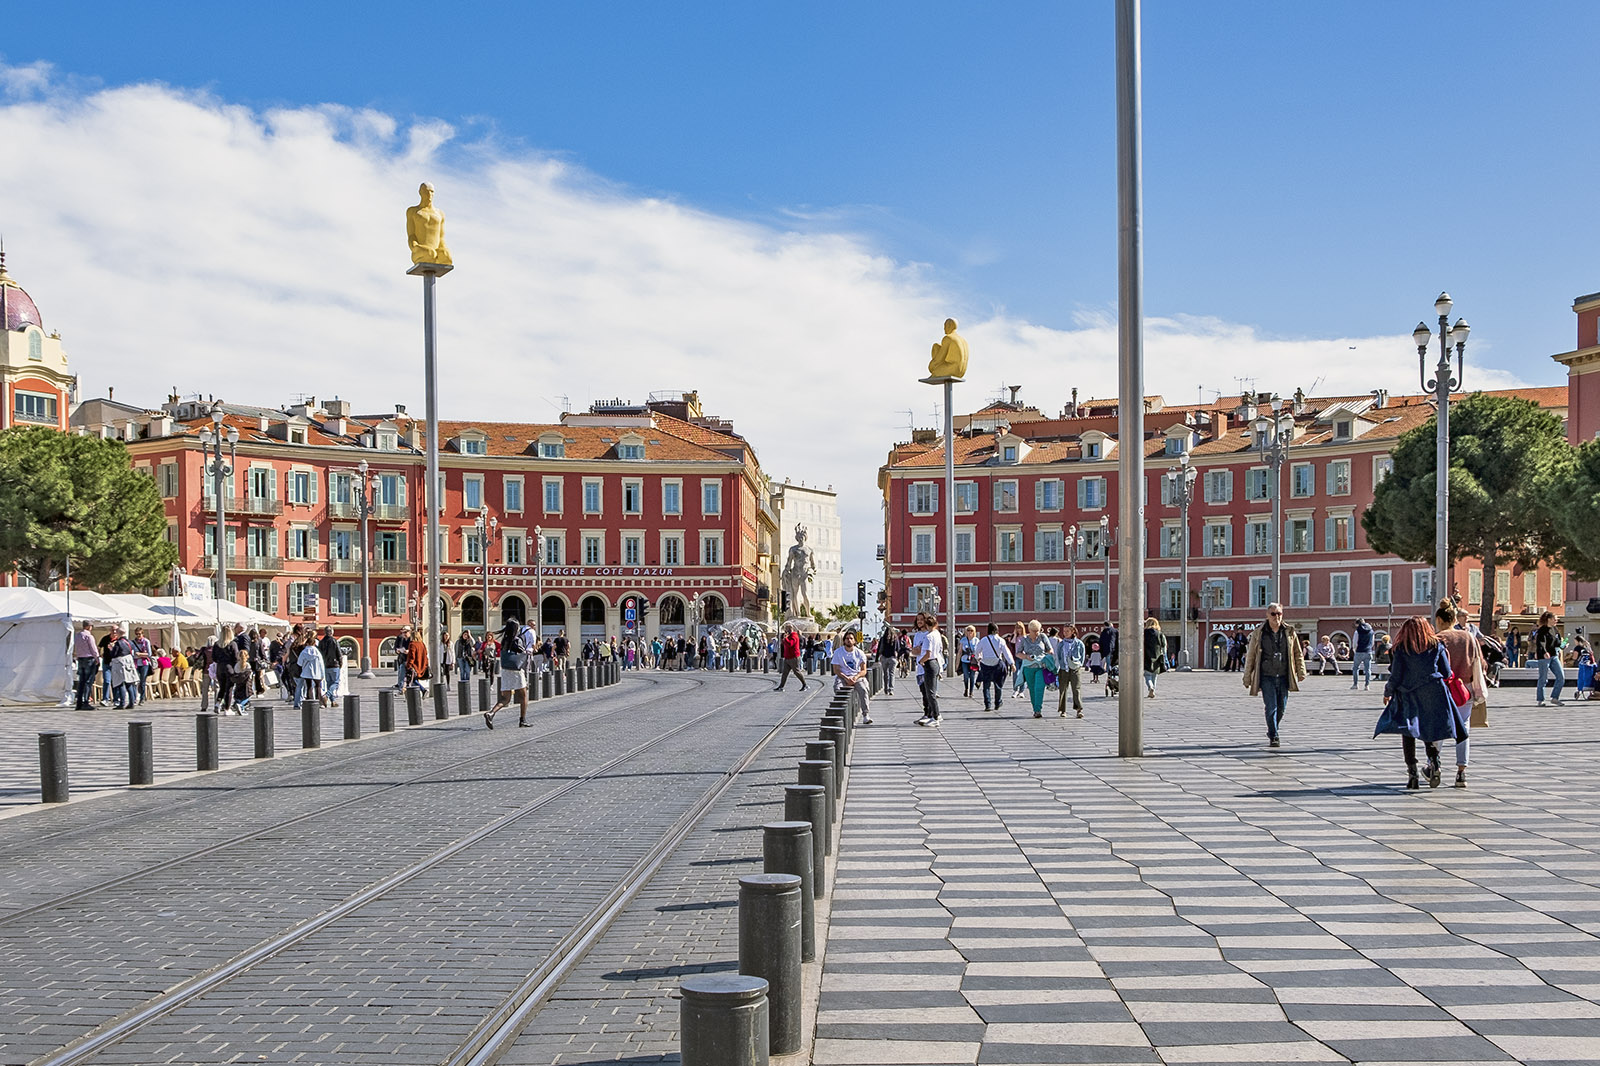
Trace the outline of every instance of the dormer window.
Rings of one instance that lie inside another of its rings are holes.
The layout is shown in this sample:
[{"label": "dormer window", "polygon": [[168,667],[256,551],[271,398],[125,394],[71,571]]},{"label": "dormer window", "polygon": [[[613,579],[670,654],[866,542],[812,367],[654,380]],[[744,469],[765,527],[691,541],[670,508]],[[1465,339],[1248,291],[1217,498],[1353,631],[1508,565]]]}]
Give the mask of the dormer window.
[{"label": "dormer window", "polygon": [[1102,445],[1099,441],[1085,442],[1084,450],[1085,458],[1089,460],[1099,460],[1102,456]]},{"label": "dormer window", "polygon": [[1164,454],[1170,456],[1175,456],[1183,454],[1183,439],[1180,437],[1167,437],[1165,444],[1165,450]]},{"label": "dormer window", "polygon": [[39,330],[30,330],[28,337],[28,358],[32,361],[42,361],[42,336]]},{"label": "dormer window", "polygon": [[1334,427],[1334,439],[1339,440],[1347,440],[1351,438],[1352,434],[1352,421],[1348,419],[1340,419],[1335,422]]},{"label": "dormer window", "polygon": [[486,442],[482,440],[465,439],[461,442],[463,454],[472,455],[486,455]]},{"label": "dormer window", "polygon": [[619,458],[625,460],[644,460],[644,444],[636,442],[618,444]]},{"label": "dormer window", "polygon": [[1005,445],[1002,450],[1002,461],[1006,463],[1015,463],[1017,460],[1017,454],[1018,448],[1014,445]]},{"label": "dormer window", "polygon": [[539,457],[549,459],[565,457],[565,439],[558,435],[553,435],[539,439]]},{"label": "dormer window", "polygon": [[376,434],[377,446],[377,450],[386,451],[394,451],[398,450],[398,436],[397,432],[391,431],[380,431]]},{"label": "dormer window", "polygon": [[306,431],[302,428],[290,428],[288,435],[289,442],[293,444],[306,444]]}]

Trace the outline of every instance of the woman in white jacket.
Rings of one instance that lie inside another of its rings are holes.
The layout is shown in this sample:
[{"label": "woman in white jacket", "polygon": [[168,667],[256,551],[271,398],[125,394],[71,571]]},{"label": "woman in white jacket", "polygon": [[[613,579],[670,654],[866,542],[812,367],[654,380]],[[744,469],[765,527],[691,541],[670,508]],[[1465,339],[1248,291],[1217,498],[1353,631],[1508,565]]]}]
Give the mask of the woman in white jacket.
[{"label": "woman in white jacket", "polygon": [[294,707],[298,710],[309,695],[319,706],[323,699],[323,687],[325,676],[325,670],[321,653],[314,641],[307,640],[299,647],[296,660],[300,671]]}]

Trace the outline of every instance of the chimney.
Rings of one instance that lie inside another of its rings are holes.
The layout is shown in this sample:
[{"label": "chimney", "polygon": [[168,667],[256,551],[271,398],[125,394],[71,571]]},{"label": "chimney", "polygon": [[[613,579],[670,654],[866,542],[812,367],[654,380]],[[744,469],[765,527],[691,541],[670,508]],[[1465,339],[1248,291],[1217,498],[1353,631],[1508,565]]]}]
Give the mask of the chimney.
[{"label": "chimney", "polygon": [[1371,390],[1375,400],[1374,408],[1381,409],[1386,407],[1389,399],[1389,393],[1387,389],[1379,389]]},{"label": "chimney", "polygon": [[346,423],[344,418],[340,417],[334,417],[323,423],[322,428],[324,432],[332,436],[341,437],[346,434]]},{"label": "chimney", "polygon": [[1022,386],[1020,385],[1011,385],[1006,387],[1010,392],[1010,404],[1014,406],[1017,404],[1017,396]]},{"label": "chimney", "polygon": [[395,412],[396,416],[405,416],[407,412],[406,406],[402,404],[396,403],[395,406]]},{"label": "chimney", "polygon": [[270,428],[270,420],[269,416],[263,414],[258,417],[258,429],[262,432],[267,432]]},{"label": "chimney", "polygon": [[107,400],[110,400],[114,398],[114,386],[108,386]]},{"label": "chimney", "polygon": [[1070,417],[1074,418],[1078,417],[1078,390],[1075,386],[1071,391],[1071,396]]},{"label": "chimney", "polygon": [[329,418],[348,418],[351,412],[351,402],[336,398],[325,402],[324,409]]}]

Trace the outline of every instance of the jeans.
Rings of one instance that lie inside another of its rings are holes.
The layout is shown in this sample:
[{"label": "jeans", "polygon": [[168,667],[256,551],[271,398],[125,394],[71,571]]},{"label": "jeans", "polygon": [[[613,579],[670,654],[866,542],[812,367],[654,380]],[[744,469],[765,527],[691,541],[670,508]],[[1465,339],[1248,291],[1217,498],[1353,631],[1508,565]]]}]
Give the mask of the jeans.
[{"label": "jeans", "polygon": [[1553,688],[1550,694],[1551,701],[1558,701],[1564,684],[1564,671],[1559,657],[1534,660],[1538,669],[1538,677],[1536,689],[1536,700],[1543,703],[1545,699],[1545,688],[1547,677],[1553,678]]},{"label": "jeans", "polygon": [[336,700],[340,698],[341,693],[342,667],[325,667],[327,696],[331,700]]},{"label": "jeans", "polygon": [[1080,684],[1081,670],[1077,667],[1069,667],[1058,677],[1058,712],[1064,716],[1067,703],[1067,694],[1070,686],[1073,708],[1080,713],[1083,709],[1080,693]]},{"label": "jeans", "polygon": [[800,668],[800,659],[796,657],[788,657],[781,660],[780,675],[777,690],[781,691],[785,686],[788,675],[792,673],[798,678],[802,691],[806,686],[805,678]]},{"label": "jeans", "polygon": [[925,717],[937,720],[940,716],[938,697],[938,682],[941,669],[934,662],[927,662],[924,666],[920,681]]},{"label": "jeans", "polygon": [[147,680],[152,671],[151,664],[145,663],[137,666],[137,700],[140,704],[146,699],[147,691]]},{"label": "jeans", "polygon": [[102,669],[102,703],[111,700],[115,692],[111,679],[112,677],[112,671],[109,662],[102,660],[103,664]]},{"label": "jeans", "polygon": [[1156,672],[1149,670],[1144,670],[1144,678],[1148,693],[1154,695],[1156,691],[1157,678],[1158,676]]},{"label": "jeans", "polygon": [[850,702],[853,715],[859,715],[860,719],[870,719],[870,712],[867,681],[864,677],[861,682],[849,687]]},{"label": "jeans", "polygon": [[96,671],[100,661],[97,657],[84,657],[77,659],[77,674],[75,690],[75,702],[78,709],[88,708],[92,705],[93,685]]},{"label": "jeans", "polygon": [[895,660],[891,658],[880,658],[884,695],[893,695],[893,681],[895,674]]},{"label": "jeans", "polygon": [[1370,685],[1372,670],[1372,653],[1368,651],[1357,651],[1353,653],[1352,678],[1352,689],[1356,689],[1358,678],[1365,687]]},{"label": "jeans", "polygon": [[990,689],[993,688],[992,705],[995,709],[999,708],[1004,697],[1004,678],[997,675],[991,679],[987,677],[981,682],[982,693],[984,699],[985,709],[989,709],[991,705]]},{"label": "jeans", "polygon": [[301,677],[298,682],[294,704],[295,709],[299,709],[308,698],[319,701],[322,695],[322,679]]},{"label": "jeans", "polygon": [[1258,680],[1264,703],[1266,725],[1269,739],[1277,739],[1279,726],[1284,713],[1289,689],[1287,675],[1261,675]]}]

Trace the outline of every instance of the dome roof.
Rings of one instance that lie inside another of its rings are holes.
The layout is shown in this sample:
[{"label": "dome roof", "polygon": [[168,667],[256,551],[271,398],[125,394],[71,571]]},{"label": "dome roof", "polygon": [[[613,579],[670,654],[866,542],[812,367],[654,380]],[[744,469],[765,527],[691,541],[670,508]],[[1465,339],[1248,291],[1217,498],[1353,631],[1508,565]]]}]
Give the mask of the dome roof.
[{"label": "dome roof", "polygon": [[27,325],[32,325],[42,329],[42,319],[35,304],[29,295],[10,277],[5,268],[4,252],[0,250],[0,308],[3,308],[4,329],[8,331],[15,330]]}]

